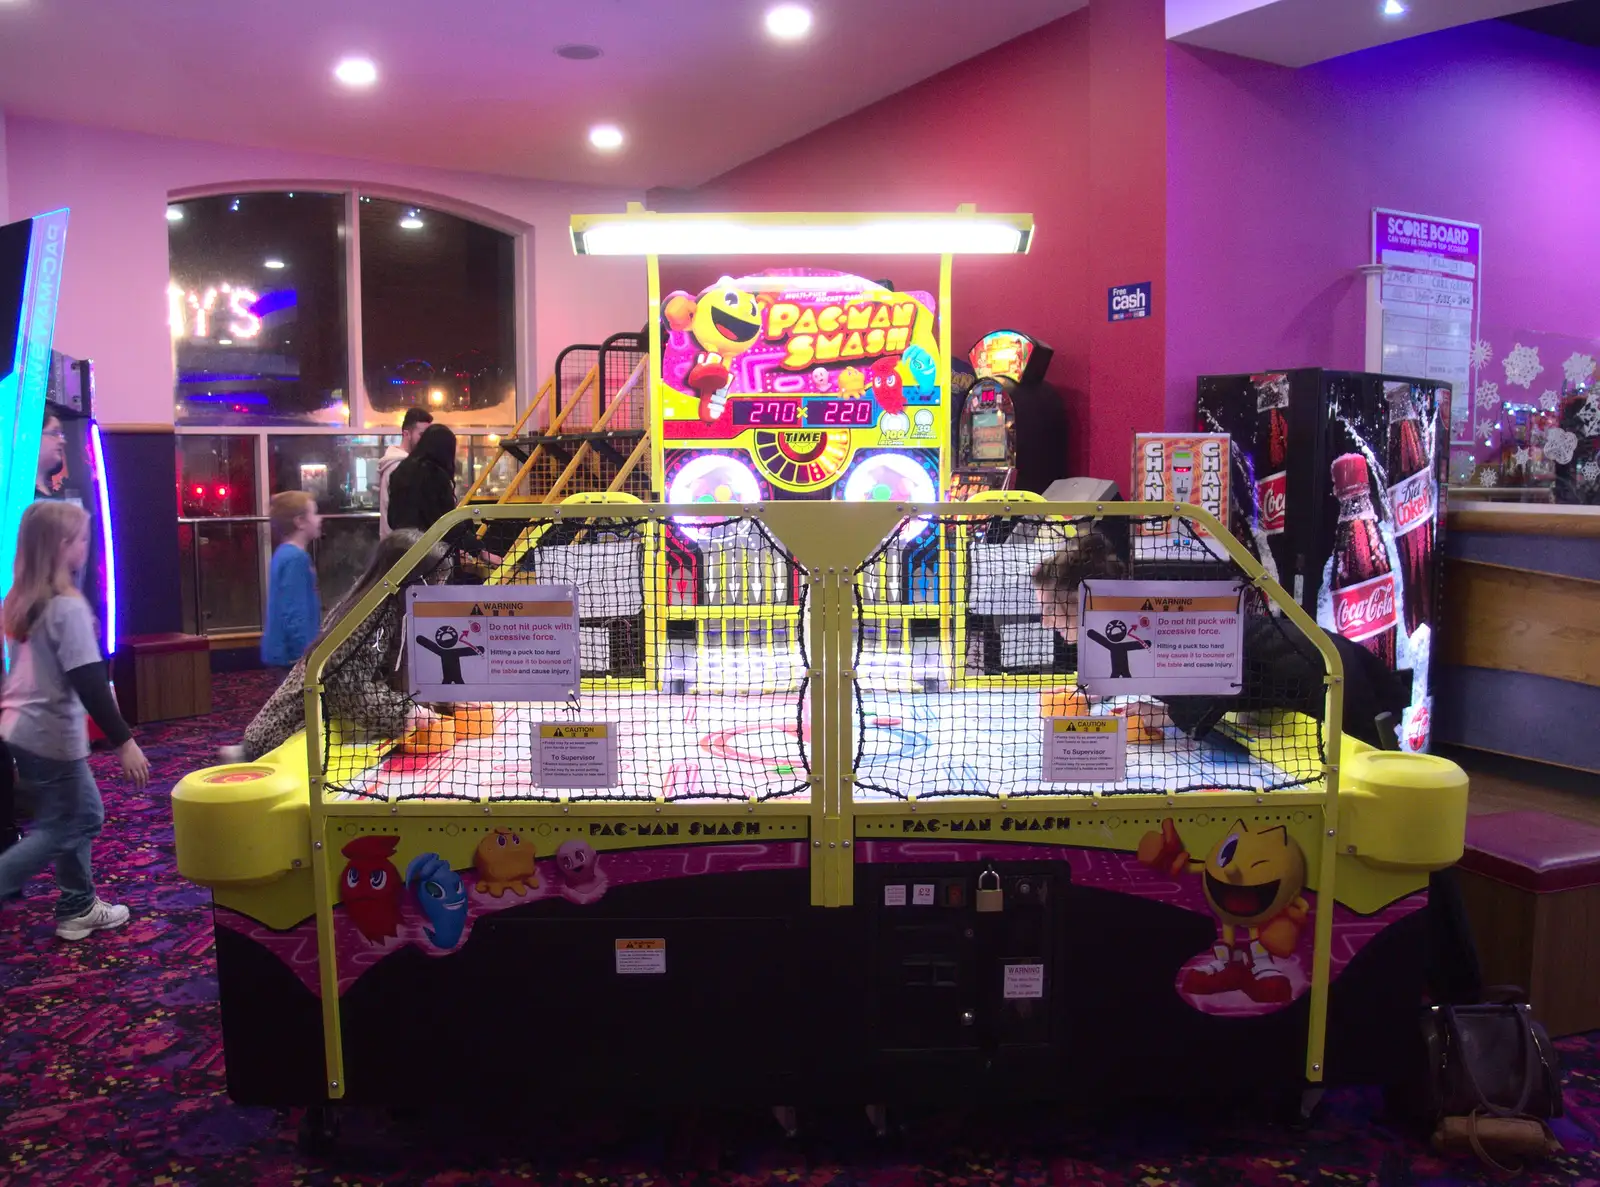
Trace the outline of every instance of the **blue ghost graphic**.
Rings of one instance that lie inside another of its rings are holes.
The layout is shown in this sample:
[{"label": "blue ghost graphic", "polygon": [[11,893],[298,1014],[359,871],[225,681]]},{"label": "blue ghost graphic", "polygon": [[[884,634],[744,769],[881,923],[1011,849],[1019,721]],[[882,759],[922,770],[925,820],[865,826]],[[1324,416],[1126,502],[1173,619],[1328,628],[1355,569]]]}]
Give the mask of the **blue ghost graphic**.
[{"label": "blue ghost graphic", "polygon": [[466,922],[467,893],[462,880],[443,858],[434,853],[423,853],[414,858],[407,867],[406,882],[427,921],[425,931],[429,942],[439,949],[453,949],[460,941]]},{"label": "blue ghost graphic", "polygon": [[913,345],[904,352],[901,360],[910,372],[911,381],[906,388],[906,394],[912,400],[922,402],[934,402],[937,398],[937,365],[933,357],[925,348]]}]

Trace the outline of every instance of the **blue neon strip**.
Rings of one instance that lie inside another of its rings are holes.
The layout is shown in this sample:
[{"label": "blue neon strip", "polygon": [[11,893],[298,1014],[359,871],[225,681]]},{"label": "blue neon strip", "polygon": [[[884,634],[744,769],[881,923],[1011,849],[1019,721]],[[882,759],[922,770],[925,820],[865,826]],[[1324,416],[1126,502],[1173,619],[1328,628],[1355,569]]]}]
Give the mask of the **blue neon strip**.
[{"label": "blue neon strip", "polygon": [[11,390],[0,390],[0,441],[10,439],[10,452],[2,463],[4,479],[0,494],[4,501],[0,514],[0,598],[10,589],[16,541],[22,514],[33,500],[53,336],[69,211],[65,208],[32,218],[31,235],[13,374],[5,385]]},{"label": "blue neon strip", "polygon": [[102,532],[106,592],[105,619],[105,649],[108,657],[115,653],[117,633],[117,598],[116,557],[110,508],[110,478],[106,465],[99,425],[91,421],[90,436],[94,462],[98,478],[99,505],[98,509]]}]

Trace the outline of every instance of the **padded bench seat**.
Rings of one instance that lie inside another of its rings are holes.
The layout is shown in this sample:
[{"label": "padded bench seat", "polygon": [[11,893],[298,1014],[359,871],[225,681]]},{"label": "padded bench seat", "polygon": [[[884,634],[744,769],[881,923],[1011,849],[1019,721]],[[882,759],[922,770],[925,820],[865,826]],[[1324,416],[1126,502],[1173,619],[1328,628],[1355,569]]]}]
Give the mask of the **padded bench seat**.
[{"label": "padded bench seat", "polygon": [[1527,989],[1535,1014],[1553,1037],[1600,1029],[1600,827],[1534,810],[1470,816],[1467,820],[1465,850],[1460,863],[1462,889],[1487,984],[1517,984]]}]

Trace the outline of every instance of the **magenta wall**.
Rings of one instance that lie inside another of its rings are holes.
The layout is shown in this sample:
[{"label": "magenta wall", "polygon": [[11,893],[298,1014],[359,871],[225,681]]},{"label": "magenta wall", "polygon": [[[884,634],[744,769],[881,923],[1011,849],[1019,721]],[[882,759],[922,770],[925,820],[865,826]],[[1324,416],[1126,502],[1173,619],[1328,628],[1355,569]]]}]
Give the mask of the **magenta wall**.
[{"label": "magenta wall", "polygon": [[1208,51],[1169,46],[1167,421],[1172,429],[1192,422],[1197,374],[1304,365],[1360,368],[1363,362],[1364,286],[1354,269],[1370,259],[1370,209],[1381,206],[1482,223],[1484,231],[1483,323],[1591,338],[1600,336],[1600,52],[1491,21],[1378,48],[1296,71]]}]

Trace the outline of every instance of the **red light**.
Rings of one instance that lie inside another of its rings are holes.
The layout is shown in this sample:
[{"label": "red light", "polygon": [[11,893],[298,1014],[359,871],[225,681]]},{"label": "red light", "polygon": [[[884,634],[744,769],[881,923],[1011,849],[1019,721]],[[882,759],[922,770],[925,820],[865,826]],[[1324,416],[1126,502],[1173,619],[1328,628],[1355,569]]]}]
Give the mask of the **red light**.
[{"label": "red light", "polygon": [[227,499],[229,492],[227,485],[219,485],[216,489],[216,496],[220,499]]},{"label": "red light", "polygon": [[193,488],[194,497],[198,498],[202,498],[205,492],[203,486],[197,485]]}]

